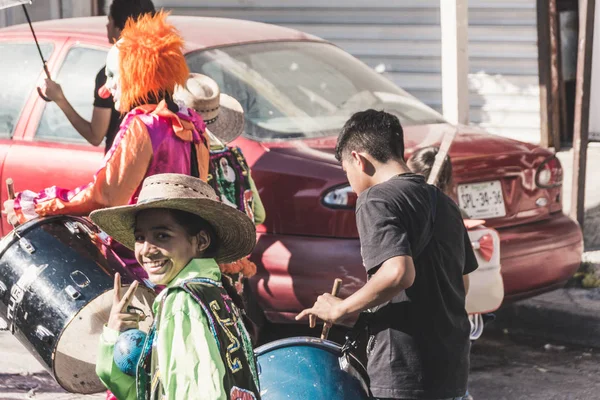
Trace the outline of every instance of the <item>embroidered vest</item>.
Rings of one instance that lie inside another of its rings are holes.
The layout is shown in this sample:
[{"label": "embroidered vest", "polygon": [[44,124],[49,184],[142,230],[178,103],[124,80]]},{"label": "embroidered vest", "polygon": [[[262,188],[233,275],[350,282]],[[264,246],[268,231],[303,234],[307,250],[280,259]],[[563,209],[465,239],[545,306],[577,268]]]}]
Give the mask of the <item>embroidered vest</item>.
[{"label": "embroidered vest", "polygon": [[[260,400],[257,368],[250,339],[242,320],[240,312],[219,282],[206,278],[195,278],[183,282],[177,287],[167,290],[184,290],[196,300],[203,310],[225,366],[225,375],[223,381],[224,390],[230,400]],[[153,325],[146,341],[137,369],[136,383],[138,400],[156,400],[164,398],[156,354],[156,343],[155,338],[157,329],[160,329],[160,317],[167,294],[163,297]]]}]

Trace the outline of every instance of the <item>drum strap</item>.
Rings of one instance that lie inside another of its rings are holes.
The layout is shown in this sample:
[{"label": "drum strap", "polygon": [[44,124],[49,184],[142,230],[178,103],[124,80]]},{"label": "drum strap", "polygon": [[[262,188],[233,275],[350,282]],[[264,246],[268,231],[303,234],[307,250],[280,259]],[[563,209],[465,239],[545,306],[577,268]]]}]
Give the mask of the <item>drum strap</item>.
[{"label": "drum strap", "polygon": [[[156,333],[160,325],[160,318],[166,298],[167,293],[163,293],[154,321],[147,336],[136,370],[136,389],[137,395],[136,400],[158,399],[162,398],[162,386],[160,380],[157,360],[153,357],[153,352],[155,345]],[[165,288],[165,292],[169,290]]]},{"label": "drum strap", "polygon": [[431,231],[430,235],[424,237],[421,242],[416,246],[413,252],[413,259],[417,259],[421,254],[427,247],[433,238],[434,234],[436,218],[437,210],[437,200],[438,202],[437,188],[431,185],[425,185],[428,192],[430,204],[431,218],[431,225],[430,227]]},{"label": "drum strap", "polygon": [[357,321],[350,331],[346,334],[345,338],[345,342],[341,349],[342,353],[352,352],[357,349],[360,343],[359,336],[360,338],[360,334],[366,330],[368,326],[370,321],[373,317],[373,313],[361,312]]},{"label": "drum strap", "polygon": [[136,368],[136,386],[137,400],[146,400],[149,396],[148,390],[149,388],[148,383],[152,349],[156,330],[155,328],[156,320],[152,326],[143,347],[141,355]]}]

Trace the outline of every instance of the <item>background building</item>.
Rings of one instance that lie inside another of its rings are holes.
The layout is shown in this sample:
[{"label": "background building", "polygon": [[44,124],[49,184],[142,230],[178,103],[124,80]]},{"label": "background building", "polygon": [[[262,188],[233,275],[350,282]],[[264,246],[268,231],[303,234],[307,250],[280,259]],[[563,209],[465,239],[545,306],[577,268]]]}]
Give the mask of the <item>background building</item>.
[{"label": "background building", "polygon": [[[538,2],[547,8],[548,0],[469,0],[469,116],[472,125],[479,126],[492,133],[535,143],[550,144],[552,132],[561,136],[561,142],[568,143],[571,136],[577,37],[577,0],[556,0],[559,18],[563,95],[561,114],[562,120],[558,127],[549,120],[559,110],[540,106],[545,97],[540,97],[540,87],[545,94],[550,83],[541,69],[548,68],[547,52],[540,52],[540,43],[545,43],[544,33],[550,35],[546,20],[542,19],[541,30],[538,24],[541,17]],[[174,14],[246,19],[282,25],[308,32],[329,40],[357,57],[435,109],[441,111],[440,0],[328,0],[155,0],[155,6],[173,10]],[[111,0],[37,0],[31,7],[32,18],[36,20],[93,15],[106,12]],[[26,22],[19,7],[0,11],[0,26]]]}]

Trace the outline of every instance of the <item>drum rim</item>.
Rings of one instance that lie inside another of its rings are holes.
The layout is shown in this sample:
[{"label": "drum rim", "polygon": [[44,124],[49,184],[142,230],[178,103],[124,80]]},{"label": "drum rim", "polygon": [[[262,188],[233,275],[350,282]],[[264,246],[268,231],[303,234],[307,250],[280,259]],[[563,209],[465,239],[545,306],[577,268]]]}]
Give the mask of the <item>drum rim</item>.
[{"label": "drum rim", "polygon": [[[261,356],[271,351],[286,347],[306,345],[313,347],[325,348],[335,353],[339,356],[343,355],[341,346],[334,342],[324,339],[307,336],[298,336],[300,337],[295,337],[280,339],[267,343],[256,348],[254,351],[256,357]],[[359,359],[355,355],[350,352],[346,353],[346,354],[362,367],[363,371],[367,370]]]},{"label": "drum rim", "polygon": [[258,347],[254,350],[256,356],[260,356],[270,351],[285,347],[301,345],[308,345],[314,347],[324,347],[336,353],[341,354],[341,346],[334,342],[324,339],[308,336],[300,336],[296,337],[286,338],[276,340],[262,345]]},{"label": "drum rim", "polygon": [[35,227],[54,220],[63,219],[68,219],[75,220],[94,226],[90,221],[80,216],[62,215],[55,215],[51,216],[39,217],[30,220],[16,227],[3,237],[0,240],[0,259],[11,245],[20,240],[20,235],[23,235],[31,230]]},{"label": "drum rim", "polygon": [[[69,389],[65,387],[64,382],[60,380],[56,372],[56,365],[55,361],[56,353],[58,349],[58,345],[63,335],[67,330],[68,327],[72,324],[75,319],[83,310],[82,307],[78,312],[73,315],[64,326],[53,347],[51,359],[52,359],[52,375],[55,381],[65,390],[69,391]],[[88,304],[109,292],[114,289],[110,288],[94,297],[88,303]],[[92,392],[71,392],[69,393],[85,394],[83,395],[91,394],[100,393],[105,389],[103,388],[98,391]],[[144,288],[151,292],[154,292],[149,288],[144,286]],[[101,332],[100,336],[103,334]]]},{"label": "drum rim", "polygon": [[[58,349],[58,345],[63,335],[71,324],[75,319],[83,310],[83,308],[81,308],[66,322],[60,334],[57,338],[53,347],[51,359],[52,359],[52,375],[54,379],[64,390],[69,391],[70,389],[65,386],[63,381],[58,377],[56,370],[56,353]],[[89,300],[88,304],[100,297],[104,295],[112,289],[108,289]],[[96,392],[81,392],[77,394],[91,394],[100,393],[104,390],[102,389]],[[70,392],[73,393],[78,393],[76,392]]]}]

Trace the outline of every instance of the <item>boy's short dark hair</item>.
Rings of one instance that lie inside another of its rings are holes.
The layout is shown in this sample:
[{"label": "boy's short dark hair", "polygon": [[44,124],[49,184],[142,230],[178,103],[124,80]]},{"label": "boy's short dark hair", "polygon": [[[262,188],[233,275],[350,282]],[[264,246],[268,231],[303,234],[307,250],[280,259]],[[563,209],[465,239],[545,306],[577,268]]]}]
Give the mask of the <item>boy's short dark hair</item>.
[{"label": "boy's short dark hair", "polygon": [[[411,171],[424,176],[426,180],[428,179],[437,155],[439,151],[439,148],[435,146],[429,146],[416,150],[411,156],[407,162],[407,164]],[[447,154],[443,165],[439,173],[437,187],[444,192],[447,192],[452,182],[452,167],[450,158]]]},{"label": "boy's short dark hair", "polygon": [[135,20],[142,15],[149,13],[155,13],[155,7],[151,0],[113,0],[110,6],[109,13],[110,16],[114,22],[115,26],[122,30],[124,29],[126,22],[129,18],[133,18]]},{"label": "boy's short dark hair", "polygon": [[345,124],[338,138],[335,153],[337,160],[341,162],[344,154],[353,151],[362,152],[366,152],[378,161],[384,163],[391,159],[400,160],[404,160],[404,147],[403,130],[399,120],[396,116],[386,112],[370,109],[365,111],[355,113]]}]

